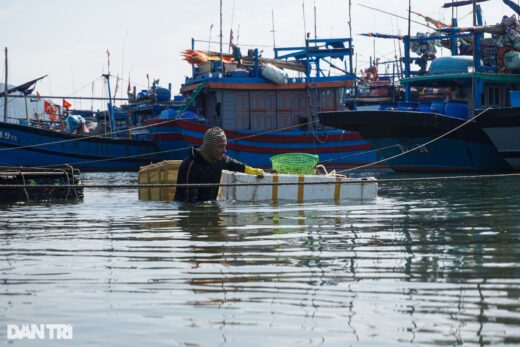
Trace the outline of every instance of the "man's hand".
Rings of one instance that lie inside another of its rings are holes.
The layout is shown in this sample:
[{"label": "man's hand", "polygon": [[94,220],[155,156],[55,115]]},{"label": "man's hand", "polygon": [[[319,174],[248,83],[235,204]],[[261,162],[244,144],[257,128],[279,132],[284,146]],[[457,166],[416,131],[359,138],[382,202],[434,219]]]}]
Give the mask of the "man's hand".
[{"label": "man's hand", "polygon": [[247,174],[259,176],[264,176],[264,170],[259,168],[255,168],[248,166],[246,166],[245,169],[245,173]]}]

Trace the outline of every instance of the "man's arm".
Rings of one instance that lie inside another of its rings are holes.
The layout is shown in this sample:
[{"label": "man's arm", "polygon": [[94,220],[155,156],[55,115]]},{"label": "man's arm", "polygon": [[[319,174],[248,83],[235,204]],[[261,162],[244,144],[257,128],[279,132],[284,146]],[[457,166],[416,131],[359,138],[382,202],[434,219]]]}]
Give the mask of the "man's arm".
[{"label": "man's arm", "polygon": [[243,163],[237,160],[226,155],[224,158],[224,162],[223,169],[231,171],[240,172],[245,172],[246,165]]}]

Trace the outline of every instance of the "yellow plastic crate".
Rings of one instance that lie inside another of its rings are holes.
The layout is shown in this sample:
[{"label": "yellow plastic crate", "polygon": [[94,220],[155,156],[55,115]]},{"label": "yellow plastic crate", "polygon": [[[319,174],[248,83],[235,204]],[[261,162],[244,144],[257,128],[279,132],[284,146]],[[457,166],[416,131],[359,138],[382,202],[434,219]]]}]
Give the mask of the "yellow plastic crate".
[{"label": "yellow plastic crate", "polygon": [[[139,184],[173,184],[177,183],[178,170],[182,161],[180,160],[166,160],[161,162],[141,167],[139,172],[138,181]],[[139,200],[162,201],[172,201],[174,197],[176,189],[175,187],[146,187],[142,188],[139,188]]]}]

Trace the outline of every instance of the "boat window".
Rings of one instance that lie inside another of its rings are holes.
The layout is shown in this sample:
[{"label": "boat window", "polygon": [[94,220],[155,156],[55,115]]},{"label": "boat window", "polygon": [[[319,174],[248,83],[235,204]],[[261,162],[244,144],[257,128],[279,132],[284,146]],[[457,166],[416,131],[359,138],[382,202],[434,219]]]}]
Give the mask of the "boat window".
[{"label": "boat window", "polygon": [[504,101],[501,94],[501,88],[497,86],[488,86],[490,87],[486,87],[483,96],[482,104],[487,107],[492,106],[498,106],[502,105],[505,100]]}]

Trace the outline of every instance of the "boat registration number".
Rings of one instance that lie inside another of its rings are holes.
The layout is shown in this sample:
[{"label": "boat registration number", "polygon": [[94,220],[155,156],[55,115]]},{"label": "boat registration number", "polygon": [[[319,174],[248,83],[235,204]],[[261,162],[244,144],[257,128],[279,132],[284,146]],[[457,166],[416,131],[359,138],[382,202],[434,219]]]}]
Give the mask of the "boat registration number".
[{"label": "boat registration number", "polygon": [[18,137],[17,136],[10,133],[11,132],[4,131],[0,131],[0,139],[5,139],[5,140],[17,142],[18,141]]}]

